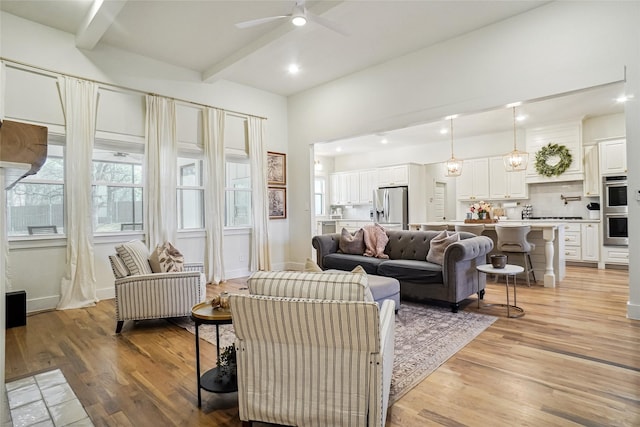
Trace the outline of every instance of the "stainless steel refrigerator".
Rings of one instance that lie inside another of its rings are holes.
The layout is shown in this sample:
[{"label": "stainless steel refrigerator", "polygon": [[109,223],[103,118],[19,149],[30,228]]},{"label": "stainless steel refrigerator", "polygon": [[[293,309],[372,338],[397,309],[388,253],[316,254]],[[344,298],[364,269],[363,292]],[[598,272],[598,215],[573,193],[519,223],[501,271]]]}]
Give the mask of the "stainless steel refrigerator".
[{"label": "stainless steel refrigerator", "polygon": [[374,221],[383,226],[398,228],[408,230],[408,190],[406,186],[401,187],[385,187],[374,190],[373,207],[373,217]]}]

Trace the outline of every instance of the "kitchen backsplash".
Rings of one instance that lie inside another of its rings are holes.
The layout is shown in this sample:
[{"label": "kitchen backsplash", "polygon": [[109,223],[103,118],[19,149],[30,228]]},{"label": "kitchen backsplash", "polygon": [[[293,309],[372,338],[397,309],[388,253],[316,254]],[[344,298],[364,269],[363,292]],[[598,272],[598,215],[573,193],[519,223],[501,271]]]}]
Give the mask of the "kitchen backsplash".
[{"label": "kitchen backsplash", "polygon": [[[588,218],[589,212],[586,207],[590,202],[599,202],[598,197],[587,197],[583,196],[583,185],[581,181],[573,181],[569,182],[529,184],[529,199],[521,202],[521,205],[528,204],[532,205],[533,209],[533,216],[537,217],[542,216],[567,216]],[[562,196],[571,198],[579,196],[581,200],[564,202],[560,197]],[[517,208],[518,218],[522,207]]]}]

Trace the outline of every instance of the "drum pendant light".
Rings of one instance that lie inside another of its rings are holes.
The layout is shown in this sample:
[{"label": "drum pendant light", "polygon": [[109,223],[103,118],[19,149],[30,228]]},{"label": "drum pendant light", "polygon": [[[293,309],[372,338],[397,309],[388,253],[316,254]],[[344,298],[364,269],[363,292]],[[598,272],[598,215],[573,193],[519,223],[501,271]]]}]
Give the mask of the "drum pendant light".
[{"label": "drum pendant light", "polygon": [[450,177],[456,177],[461,175],[462,171],[463,161],[460,159],[456,159],[454,155],[453,146],[453,118],[450,118],[450,130],[451,152],[451,158],[445,162],[445,176]]},{"label": "drum pendant light", "polygon": [[514,105],[513,110],[513,146],[514,150],[503,157],[504,164],[506,169],[506,171],[510,172],[526,170],[527,167],[529,154],[526,152],[517,150],[516,141],[516,109]]}]

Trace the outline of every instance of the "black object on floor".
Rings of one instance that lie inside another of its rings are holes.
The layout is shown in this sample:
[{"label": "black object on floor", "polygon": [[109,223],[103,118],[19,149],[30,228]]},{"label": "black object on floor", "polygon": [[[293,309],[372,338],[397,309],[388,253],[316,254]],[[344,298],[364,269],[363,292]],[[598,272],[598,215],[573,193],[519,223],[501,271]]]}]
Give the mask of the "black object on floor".
[{"label": "black object on floor", "polygon": [[22,290],[23,291],[14,291],[6,293],[6,329],[19,326],[26,326],[26,291]]}]

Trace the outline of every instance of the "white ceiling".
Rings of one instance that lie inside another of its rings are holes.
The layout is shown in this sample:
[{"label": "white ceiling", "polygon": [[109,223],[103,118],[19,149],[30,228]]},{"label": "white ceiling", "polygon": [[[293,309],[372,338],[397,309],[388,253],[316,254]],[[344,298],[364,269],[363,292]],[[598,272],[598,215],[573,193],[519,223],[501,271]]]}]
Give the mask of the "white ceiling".
[{"label": "white ceiling", "polygon": [[[245,29],[238,29],[234,23],[271,16],[291,14],[295,0],[284,1],[142,0],[105,0],[95,13],[96,18],[91,20],[93,0],[1,0],[0,10],[76,35],[76,45],[91,50],[97,44],[105,44],[199,72],[205,82],[221,78],[287,96],[371,66],[503,20],[542,5],[545,1],[445,1],[409,0],[308,1],[306,5],[310,11],[334,23],[349,34],[343,35],[312,22],[298,29],[285,19]],[[287,74],[286,69],[291,62],[299,64],[300,72],[294,76]]]},{"label": "white ceiling", "polygon": [[[516,114],[524,117],[516,122],[516,129],[531,128],[561,122],[578,121],[599,116],[624,112],[624,104],[616,101],[624,92],[624,83],[616,83],[541,100],[531,100],[516,107]],[[441,134],[443,128],[449,130],[450,122],[443,117],[443,121],[421,124],[397,130],[316,144],[314,150],[316,155],[331,157],[368,152],[372,149],[389,149],[450,141],[450,133]],[[488,111],[460,114],[453,120],[454,130],[454,140],[481,135],[503,132],[513,132],[513,108],[505,106]],[[381,146],[383,139],[388,142]],[[517,148],[523,149],[523,145]]]},{"label": "white ceiling", "polygon": [[[90,50],[104,44],[199,72],[206,83],[224,79],[278,94],[288,96],[405,54],[464,34],[543,5],[547,1],[475,1],[385,0],[307,1],[306,6],[313,13],[332,22],[346,32],[346,36],[313,22],[298,28],[285,19],[245,29],[238,29],[234,23],[293,12],[295,1],[144,0],[45,0],[0,0],[0,10],[73,34],[79,48]],[[624,108],[612,101],[623,89],[618,85],[556,99],[526,104],[518,110],[529,116],[519,127],[539,124],[619,112]],[[455,121],[455,137],[461,137],[512,130],[511,111],[502,108],[491,112],[463,115]],[[445,122],[438,122],[385,133],[389,142],[399,146],[441,141],[449,137],[439,133]],[[329,144],[317,144],[316,154],[334,155],[366,150],[379,143],[381,136],[375,135]],[[292,61],[299,65],[300,73],[289,75],[285,70]],[[344,147],[343,153],[334,152],[338,143]]]}]

